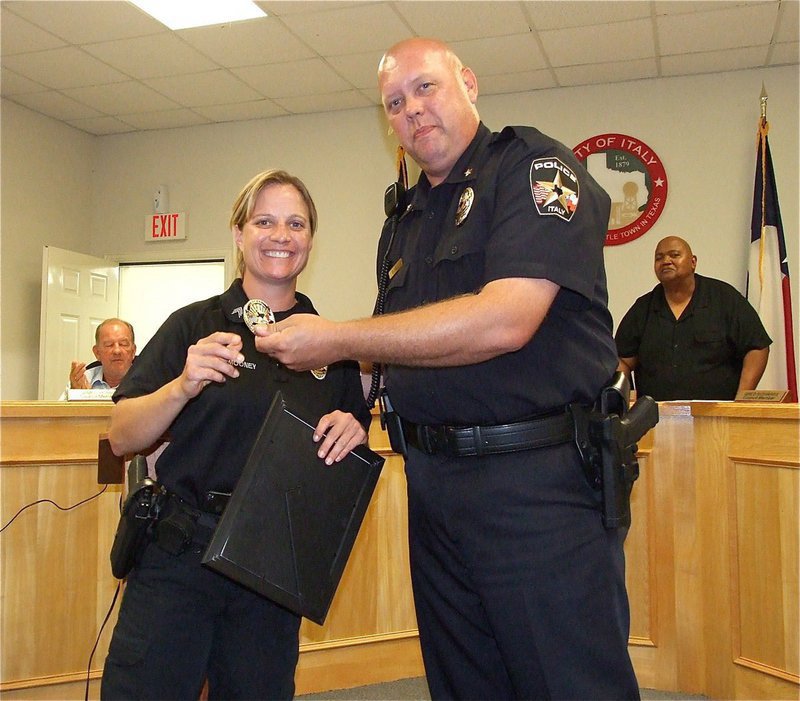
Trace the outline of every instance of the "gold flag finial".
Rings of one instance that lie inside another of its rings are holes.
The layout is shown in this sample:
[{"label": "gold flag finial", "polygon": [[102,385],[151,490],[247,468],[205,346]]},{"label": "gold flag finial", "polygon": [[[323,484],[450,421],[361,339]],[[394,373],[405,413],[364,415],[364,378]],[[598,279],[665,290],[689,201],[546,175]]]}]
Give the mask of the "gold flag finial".
[{"label": "gold flag finial", "polygon": [[763,80],[762,82],[762,88],[760,96],[761,116],[762,120],[766,120],[766,116],[767,104],[768,97]]}]

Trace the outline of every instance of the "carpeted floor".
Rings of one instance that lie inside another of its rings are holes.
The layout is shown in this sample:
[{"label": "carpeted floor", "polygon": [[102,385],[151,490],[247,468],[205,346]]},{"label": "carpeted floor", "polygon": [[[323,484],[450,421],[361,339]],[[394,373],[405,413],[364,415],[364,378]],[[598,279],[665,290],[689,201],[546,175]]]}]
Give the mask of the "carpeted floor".
[{"label": "carpeted floor", "polygon": [[[430,697],[424,677],[419,677],[378,684],[346,689],[296,696],[304,701],[429,701]],[[683,694],[675,692],[645,689],[641,689],[641,695],[642,701],[682,701],[707,699],[705,696]]]}]

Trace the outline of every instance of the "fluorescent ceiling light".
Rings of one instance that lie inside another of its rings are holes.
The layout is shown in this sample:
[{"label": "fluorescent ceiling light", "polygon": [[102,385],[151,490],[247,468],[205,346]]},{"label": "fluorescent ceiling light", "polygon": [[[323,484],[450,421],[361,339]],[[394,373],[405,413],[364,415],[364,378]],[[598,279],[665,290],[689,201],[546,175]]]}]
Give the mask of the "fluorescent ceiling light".
[{"label": "fluorescent ceiling light", "polygon": [[266,16],[266,13],[257,6],[250,0],[131,0],[132,3],[168,27],[173,30],[226,23]]}]

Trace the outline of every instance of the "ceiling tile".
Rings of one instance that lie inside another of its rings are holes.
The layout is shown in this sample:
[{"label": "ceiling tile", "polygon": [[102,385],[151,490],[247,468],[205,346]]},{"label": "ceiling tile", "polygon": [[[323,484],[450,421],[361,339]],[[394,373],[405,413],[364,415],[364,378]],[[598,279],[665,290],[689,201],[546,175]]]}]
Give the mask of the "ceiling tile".
[{"label": "ceiling tile", "polygon": [[92,44],[85,47],[88,52],[131,77],[141,79],[211,70],[218,67],[215,63],[184,42],[174,33],[165,34]]},{"label": "ceiling tile", "polygon": [[55,91],[14,95],[13,101],[40,113],[62,121],[81,118],[101,116],[99,112],[70,98]]},{"label": "ceiling tile", "polygon": [[766,44],[770,42],[777,13],[777,5],[773,3],[756,4],[717,10],[680,15],[658,16],[656,20],[660,49],[663,54],[668,55],[696,52],[699,47],[708,51]]},{"label": "ceiling tile", "polygon": [[283,21],[289,29],[315,51],[324,55],[334,55],[352,53],[355,46],[361,51],[376,50],[384,50],[401,39],[412,35],[409,30],[387,3],[363,3],[352,7],[302,14],[284,16]]},{"label": "ceiling tile", "polygon": [[782,2],[780,7],[778,28],[773,38],[774,42],[797,42],[800,38],[800,2],[795,0],[788,2]]},{"label": "ceiling tile", "polygon": [[105,135],[131,132],[137,130],[132,126],[127,124],[113,117],[98,117],[96,118],[67,120],[67,123],[76,128],[91,134],[98,135]]},{"label": "ceiling tile", "polygon": [[743,48],[661,57],[661,74],[665,76],[721,72],[755,67],[763,64],[765,53],[765,47],[750,47]]},{"label": "ceiling tile", "polygon": [[180,30],[177,34],[186,42],[223,67],[235,67],[288,61],[314,57],[316,55],[298,39],[276,18],[268,17],[223,25]]},{"label": "ceiling tile", "polygon": [[342,91],[352,87],[340,77],[320,58],[301,61],[263,66],[232,69],[232,72],[266,97],[275,98],[294,97]]},{"label": "ceiling tile", "polygon": [[800,42],[791,42],[789,43],[783,43],[774,45],[770,56],[769,65],[799,64],[800,60]]},{"label": "ceiling tile", "polygon": [[42,28],[73,44],[80,44],[119,39],[169,31],[164,25],[140,10],[129,2],[88,2],[84,0],[27,0],[29,1],[7,3],[13,11]]},{"label": "ceiling tile", "polygon": [[201,115],[187,109],[182,110],[164,111],[119,115],[120,119],[139,129],[145,130],[174,128],[200,125],[211,122]]},{"label": "ceiling tile", "polygon": [[8,3],[2,3],[0,7],[0,47],[3,56],[30,52],[34,47],[37,51],[60,47],[65,45],[64,41],[11,12],[7,7]]},{"label": "ceiling tile", "polygon": [[363,4],[364,0],[257,0],[256,4],[269,13],[276,16],[281,16],[324,11],[341,8],[351,7]]},{"label": "ceiling tile", "polygon": [[144,82],[151,87],[175,101],[184,106],[193,107],[197,106],[254,101],[259,99],[261,95],[225,69],[219,69],[214,71],[161,78],[149,79]]},{"label": "ceiling tile", "polygon": [[357,90],[328,94],[317,94],[295,97],[279,98],[274,101],[291,113],[313,113],[351,109],[369,106],[373,104]]},{"label": "ceiling tile", "polygon": [[[530,27],[519,3],[478,0],[467,2],[460,0],[445,0],[433,3],[403,0],[394,3],[398,11],[415,33],[420,36],[437,37],[448,42],[529,32]],[[452,21],[456,15],[459,21]]]},{"label": "ceiling tile", "polygon": [[36,92],[42,92],[47,90],[47,87],[21,76],[2,66],[0,70],[0,91],[3,96]]},{"label": "ceiling tile", "polygon": [[367,91],[374,91],[377,99],[378,94],[377,81],[377,68],[383,55],[383,51],[372,51],[372,52],[329,57],[328,62],[344,79],[357,88]]},{"label": "ceiling tile", "polygon": [[93,86],[64,90],[64,94],[97,110],[108,115],[115,115],[142,112],[148,112],[174,109],[183,105],[178,104],[158,93],[154,90],[138,82],[132,81],[127,81],[108,85]]},{"label": "ceiling tile", "polygon": [[546,53],[553,66],[565,66],[595,63],[606,63],[627,60],[646,58],[655,56],[655,48],[651,19],[638,19],[590,27],[576,27],[564,29],[548,30],[539,32]]},{"label": "ceiling tile", "polygon": [[507,73],[496,75],[483,75],[478,78],[479,95],[500,94],[551,88],[557,85],[550,68],[540,70],[516,73]]},{"label": "ceiling tile", "polygon": [[733,8],[748,5],[758,4],[760,2],[773,2],[773,0],[680,0],[655,0],[654,5],[655,15],[677,15]]},{"label": "ceiling tile", "polygon": [[497,75],[505,73],[513,73],[545,68],[547,65],[537,42],[532,33],[499,38],[479,39],[455,43],[451,45],[465,65],[473,69],[480,81],[482,75]]},{"label": "ceiling tile", "polygon": [[798,0],[494,0],[261,0],[257,3],[271,14],[267,18],[173,32],[123,0],[0,0],[0,87],[7,100],[28,95],[29,107],[59,119],[59,115],[81,115],[62,120],[90,133],[107,133],[266,117],[296,112],[326,111],[380,103],[377,87],[377,65],[383,52],[396,41],[414,35],[443,37],[478,75],[480,94],[501,94],[588,83],[611,84],[657,75],[684,75],[799,63],[798,37],[800,21]]},{"label": "ceiling tile", "polygon": [[658,76],[657,64],[654,58],[627,61],[590,64],[590,65],[558,67],[554,69],[557,76],[559,85],[564,86],[610,83],[616,83],[647,78],[653,78]]},{"label": "ceiling tile", "polygon": [[3,64],[12,70],[30,79],[52,88],[66,88],[117,82],[126,79],[124,75],[79,49],[74,47],[62,48],[4,57]]},{"label": "ceiling tile", "polygon": [[214,122],[222,122],[261,119],[285,115],[289,113],[271,100],[262,99],[262,100],[232,104],[203,106],[194,108],[195,111]]},{"label": "ceiling tile", "polygon": [[544,2],[540,0],[524,3],[535,28],[540,30],[557,29],[598,24],[608,24],[627,20],[651,17],[650,3],[639,0],[616,0],[612,2],[599,2],[595,0],[564,1],[558,2]]}]

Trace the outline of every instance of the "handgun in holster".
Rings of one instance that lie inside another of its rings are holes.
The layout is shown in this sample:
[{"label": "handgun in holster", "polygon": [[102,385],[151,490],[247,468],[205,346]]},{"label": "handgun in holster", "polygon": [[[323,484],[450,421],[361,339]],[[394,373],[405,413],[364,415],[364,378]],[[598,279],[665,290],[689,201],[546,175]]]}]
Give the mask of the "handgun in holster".
[{"label": "handgun in holster", "polygon": [[120,518],[110,554],[112,573],[118,579],[125,578],[137,562],[147,542],[151,530],[158,517],[166,491],[154,480],[149,477],[146,459],[143,455],[136,455],[131,461],[128,467],[128,483],[129,493],[122,506]]},{"label": "handgun in holster", "polygon": [[628,410],[629,385],[624,373],[617,372],[609,385],[602,390],[595,407],[588,409],[575,404],[570,406],[575,425],[575,441],[582,459],[587,479],[593,488],[602,491],[602,516],[605,527],[611,529],[631,526],[630,500],[633,484],[639,475],[639,467],[636,455],[638,448],[637,443],[659,420],[657,403],[649,396],[639,397],[632,407]]},{"label": "handgun in holster", "polygon": [[379,404],[381,428],[387,432],[392,450],[406,458],[408,453],[407,448],[407,444],[401,418],[394,409],[391,402],[385,387],[383,387],[379,394]]}]

